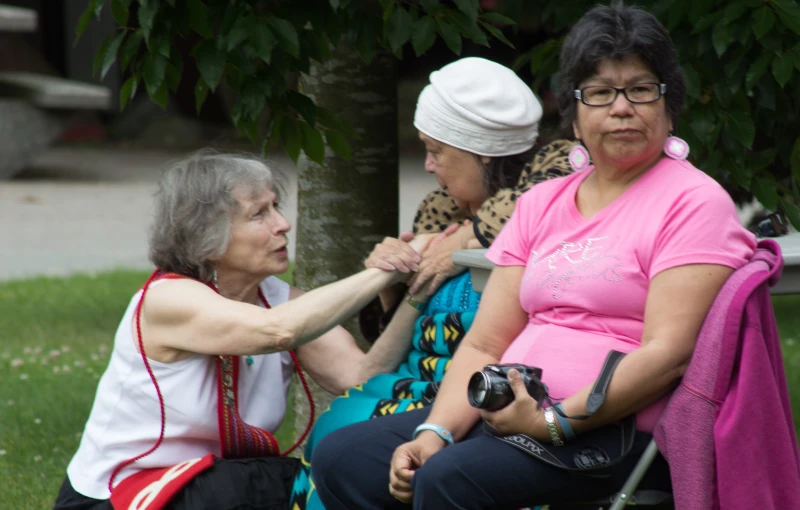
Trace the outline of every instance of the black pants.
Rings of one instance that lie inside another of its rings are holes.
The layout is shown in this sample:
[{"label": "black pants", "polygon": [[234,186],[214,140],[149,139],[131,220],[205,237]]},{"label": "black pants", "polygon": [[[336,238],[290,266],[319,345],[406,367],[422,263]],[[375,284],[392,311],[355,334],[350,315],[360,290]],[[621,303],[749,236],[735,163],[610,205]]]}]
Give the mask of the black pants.
[{"label": "black pants", "polygon": [[[298,459],[282,457],[236,459],[216,459],[214,465],[190,481],[186,486],[166,507],[170,510],[238,510],[247,509],[270,510],[289,510],[290,495],[294,477],[300,465]],[[56,500],[54,510],[111,510],[112,506],[108,501],[89,498],[76,492],[66,477]]]},{"label": "black pants", "polygon": [[[594,478],[553,467],[485,434],[478,425],[461,442],[445,448],[429,459],[415,474],[412,481],[414,509],[517,509],[528,506],[592,499],[614,493],[620,489],[653,436],[638,432],[633,450],[623,461],[611,468],[610,477]],[[428,415],[429,407],[352,425],[329,434],[315,448],[311,465],[317,491],[327,510],[380,509],[409,508],[395,499],[388,492],[390,461],[396,447],[410,440],[413,431]],[[669,471],[665,460],[659,455],[639,488],[670,490]]]}]

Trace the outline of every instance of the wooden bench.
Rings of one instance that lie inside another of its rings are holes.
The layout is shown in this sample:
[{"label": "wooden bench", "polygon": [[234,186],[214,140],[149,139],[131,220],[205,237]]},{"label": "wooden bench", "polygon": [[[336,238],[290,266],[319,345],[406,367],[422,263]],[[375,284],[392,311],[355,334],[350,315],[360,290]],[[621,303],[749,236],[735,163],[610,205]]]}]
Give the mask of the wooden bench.
[{"label": "wooden bench", "polygon": [[[800,233],[792,233],[785,236],[773,238],[781,248],[784,261],[784,267],[782,276],[778,283],[770,289],[773,295],[800,294]],[[453,252],[452,259],[455,264],[469,268],[472,277],[473,287],[477,292],[482,292],[485,286],[494,264],[485,257],[486,249],[473,249]]]}]

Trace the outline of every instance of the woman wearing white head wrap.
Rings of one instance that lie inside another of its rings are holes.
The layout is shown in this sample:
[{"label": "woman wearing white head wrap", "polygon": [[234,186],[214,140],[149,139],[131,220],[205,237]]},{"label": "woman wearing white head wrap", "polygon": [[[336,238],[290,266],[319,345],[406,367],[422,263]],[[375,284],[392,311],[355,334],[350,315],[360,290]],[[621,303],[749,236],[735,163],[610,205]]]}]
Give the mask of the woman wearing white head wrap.
[{"label": "woman wearing white head wrap", "polygon": [[[426,283],[428,295],[432,295],[446,279],[459,273],[463,268],[453,265],[451,259],[452,251],[472,247],[488,247],[512,212],[517,197],[537,182],[565,175],[571,171],[567,158],[572,142],[559,140],[543,146],[537,143],[543,108],[531,90],[511,69],[483,58],[468,57],[449,64],[430,75],[430,82],[419,95],[413,122],[426,149],[425,170],[436,175],[441,188],[429,194],[421,204],[414,221],[414,233],[441,232],[455,224],[463,224],[457,231],[455,225],[447,232],[454,234],[428,250],[420,266],[420,272],[411,282],[412,292],[418,292]],[[388,291],[381,295],[385,306],[393,302]]]}]

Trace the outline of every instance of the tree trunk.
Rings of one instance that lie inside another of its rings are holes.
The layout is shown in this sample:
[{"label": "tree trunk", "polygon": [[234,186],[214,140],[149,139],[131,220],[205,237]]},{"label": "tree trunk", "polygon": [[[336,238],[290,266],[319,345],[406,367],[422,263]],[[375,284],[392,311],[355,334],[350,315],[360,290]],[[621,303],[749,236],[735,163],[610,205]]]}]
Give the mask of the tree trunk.
[{"label": "tree trunk", "polygon": [[[320,166],[303,156],[299,162],[296,264],[294,276],[296,287],[307,290],[333,282],[358,272],[363,268],[363,261],[374,245],[388,235],[396,235],[398,220],[397,64],[396,59],[387,54],[379,54],[370,64],[366,64],[352,47],[342,44],[333,51],[333,57],[323,64],[313,61],[309,75],[300,80],[300,91],[314,99],[316,104],[331,110],[354,126],[361,139],[351,140],[352,158],[348,160],[336,156],[330,148],[326,149],[324,166]],[[294,384],[295,434],[301,434],[308,422],[309,409],[302,385]],[[317,416],[327,408],[333,396],[313,383],[312,390],[316,404]],[[350,319],[345,326],[365,348],[355,320]]]}]

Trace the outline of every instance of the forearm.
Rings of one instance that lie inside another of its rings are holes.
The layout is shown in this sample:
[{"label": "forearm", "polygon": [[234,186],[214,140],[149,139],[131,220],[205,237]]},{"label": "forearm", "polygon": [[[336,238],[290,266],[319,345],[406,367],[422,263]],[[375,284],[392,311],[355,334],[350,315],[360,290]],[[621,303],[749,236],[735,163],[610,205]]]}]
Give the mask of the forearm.
[{"label": "forearm", "polygon": [[437,394],[434,404],[426,422],[442,426],[451,432],[456,442],[468,434],[480,417],[479,411],[470,405],[467,396],[467,389],[469,380],[474,373],[482,369],[485,365],[496,363],[500,360],[495,356],[468,344],[462,346],[456,351],[446,376]]},{"label": "forearm", "polygon": [[359,362],[356,380],[353,385],[358,384],[367,380],[376,374],[394,371],[405,358],[411,346],[416,321],[422,313],[417,309],[403,300],[389,324],[369,350]]},{"label": "forearm", "polygon": [[[260,328],[265,339],[264,352],[271,352],[294,349],[318,337],[357,312],[372,300],[380,290],[396,281],[397,275],[377,269],[367,269],[354,275],[334,283],[315,289],[270,310]],[[274,346],[275,330],[279,331],[281,340]]]}]

